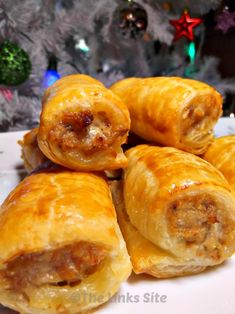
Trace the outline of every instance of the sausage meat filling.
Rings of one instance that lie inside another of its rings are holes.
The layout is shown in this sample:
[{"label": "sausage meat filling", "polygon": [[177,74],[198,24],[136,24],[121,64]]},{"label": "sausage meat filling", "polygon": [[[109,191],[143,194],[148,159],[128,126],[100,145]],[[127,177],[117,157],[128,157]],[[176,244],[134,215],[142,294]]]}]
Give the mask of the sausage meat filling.
[{"label": "sausage meat filling", "polygon": [[3,277],[9,281],[11,289],[19,290],[31,285],[36,286],[40,286],[45,284],[61,286],[69,285],[72,286],[78,285],[83,279],[96,272],[99,266],[105,258],[107,254],[106,250],[100,246],[91,244],[86,242],[80,242],[73,245],[68,245],[52,251],[47,251],[39,253],[34,253],[22,255],[8,262],[5,269],[1,271]]},{"label": "sausage meat filling", "polygon": [[53,141],[64,151],[71,150],[75,149],[79,147],[85,152],[90,152],[99,151],[111,145],[116,138],[116,132],[113,131],[111,123],[105,112],[97,112],[93,114],[90,110],[86,110],[78,113],[70,112],[64,113],[61,119],[61,122],[53,128],[50,132],[50,136]]},{"label": "sausage meat filling", "polygon": [[227,226],[225,217],[222,217],[222,211],[219,210],[219,207],[211,197],[207,195],[196,195],[192,196],[186,196],[174,201],[169,207],[167,212],[168,220],[168,229],[170,234],[179,239],[179,241],[184,240],[186,245],[199,245],[198,255],[205,255],[214,260],[219,260],[221,256],[221,252],[223,249],[223,245],[225,240],[224,237],[229,231]]}]

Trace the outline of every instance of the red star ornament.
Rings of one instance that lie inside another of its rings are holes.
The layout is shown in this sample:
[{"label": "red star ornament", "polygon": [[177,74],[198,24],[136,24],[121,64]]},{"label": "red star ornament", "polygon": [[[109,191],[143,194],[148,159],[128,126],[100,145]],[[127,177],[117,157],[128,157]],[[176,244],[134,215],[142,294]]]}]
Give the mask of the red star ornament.
[{"label": "red star ornament", "polygon": [[184,36],[186,37],[193,42],[194,38],[193,28],[197,26],[202,23],[202,19],[200,18],[191,18],[187,10],[185,10],[181,17],[177,20],[170,20],[170,24],[171,24],[176,28],[174,40],[175,41]]}]

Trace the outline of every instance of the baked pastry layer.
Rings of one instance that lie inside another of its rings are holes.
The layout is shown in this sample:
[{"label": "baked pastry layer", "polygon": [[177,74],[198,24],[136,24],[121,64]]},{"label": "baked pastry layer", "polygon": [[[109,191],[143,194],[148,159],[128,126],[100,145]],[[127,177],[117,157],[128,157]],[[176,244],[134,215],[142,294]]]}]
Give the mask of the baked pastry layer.
[{"label": "baked pastry layer", "polygon": [[126,247],[117,223],[116,215],[107,183],[102,177],[94,174],[73,172],[48,164],[22,181],[10,194],[1,207],[0,218],[1,233],[0,244],[0,302],[4,305],[23,313],[49,314],[66,313],[79,313],[93,308],[107,301],[119,289],[121,282],[127,278],[132,270]]},{"label": "baked pastry layer", "polygon": [[235,196],[235,140],[235,135],[227,135],[229,136],[218,137],[220,138],[215,138],[214,140],[204,155],[203,158],[209,162],[222,172],[225,177],[228,181],[233,191],[233,192]]},{"label": "baked pastry layer", "polygon": [[128,110],[121,100],[109,90],[100,82],[86,75],[78,75],[67,76],[59,80],[46,90],[43,100],[38,137],[38,143],[41,150],[49,159],[58,164],[74,170],[92,171],[109,170],[121,168],[126,166],[127,162],[126,158],[120,146],[126,141],[130,126],[130,119]]},{"label": "baked pastry layer", "polygon": [[[128,167],[124,170],[123,189],[126,214],[122,214],[120,223],[132,261],[136,260],[137,266],[133,265],[134,269],[137,273],[148,272],[158,277],[175,276],[202,271],[205,267],[219,264],[232,255],[235,249],[235,200],[227,181],[219,171],[207,162],[196,156],[173,148],[165,147],[157,147],[145,145],[140,145],[127,151]],[[148,265],[144,266],[145,258]],[[160,257],[161,262],[157,263]],[[156,259],[153,258],[156,253]]]},{"label": "baked pastry layer", "polygon": [[198,81],[176,77],[155,77],[153,78],[130,78],[122,80],[111,86],[111,90],[119,96],[127,106],[130,112],[131,120],[131,131],[149,141],[167,146],[170,146],[199,155],[205,152],[213,137],[213,128],[222,112],[222,97],[215,89],[208,85]]},{"label": "baked pastry layer", "polygon": [[189,275],[201,272],[207,267],[202,263],[198,263],[193,259],[188,259],[178,258],[169,252],[164,250],[145,238],[132,224],[126,212],[123,196],[123,189],[122,182],[118,181],[113,181],[111,184],[111,188],[114,202],[118,217],[118,221],[123,235],[125,239],[128,251],[130,255],[133,267],[133,271],[137,274],[148,274],[158,278],[168,278]]},{"label": "baked pastry layer", "polygon": [[21,156],[24,162],[25,169],[30,173],[32,171],[36,168],[43,163],[48,160],[47,158],[42,152],[39,148],[37,140],[38,130],[38,128],[35,128],[28,132],[24,135],[23,139],[18,142],[21,147],[21,151],[22,155]]}]

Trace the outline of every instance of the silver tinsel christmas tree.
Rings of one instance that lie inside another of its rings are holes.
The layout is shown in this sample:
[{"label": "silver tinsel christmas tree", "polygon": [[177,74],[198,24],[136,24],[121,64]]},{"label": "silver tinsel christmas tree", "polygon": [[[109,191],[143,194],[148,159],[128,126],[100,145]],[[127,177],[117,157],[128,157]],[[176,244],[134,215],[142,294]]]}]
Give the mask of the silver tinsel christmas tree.
[{"label": "silver tinsel christmas tree", "polygon": [[[99,79],[107,86],[120,79],[127,76],[186,76],[207,82],[224,94],[228,91],[235,91],[234,79],[222,79],[218,71],[218,60],[214,57],[207,57],[201,58],[201,50],[204,40],[205,25],[201,23],[194,31],[198,43],[193,59],[188,59],[184,49],[188,42],[186,38],[173,42],[175,29],[168,21],[179,19],[186,7],[192,17],[201,17],[221,4],[221,0],[184,0],[172,0],[168,1],[158,0],[122,0],[0,0],[0,62],[6,66],[5,61],[11,62],[2,72],[6,77],[4,81],[0,76],[0,131],[17,130],[31,128],[38,123],[41,105],[41,97],[46,87],[58,77],[74,73],[86,73]],[[23,57],[17,61],[18,73],[8,55],[19,58],[19,49],[28,55],[31,65],[26,66],[22,63]],[[19,48],[9,52],[4,46],[6,42],[13,43]],[[48,70],[56,74],[49,83],[45,81]],[[15,85],[13,78],[17,78],[20,83]],[[22,68],[23,64],[25,70],[22,78]],[[30,68],[30,76],[25,74]]]}]

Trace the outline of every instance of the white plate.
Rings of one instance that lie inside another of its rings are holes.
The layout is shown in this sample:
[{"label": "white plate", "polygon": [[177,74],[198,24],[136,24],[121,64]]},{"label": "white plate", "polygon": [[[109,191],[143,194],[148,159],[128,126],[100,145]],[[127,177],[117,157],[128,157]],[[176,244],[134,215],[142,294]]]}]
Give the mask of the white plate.
[{"label": "white plate", "polygon": [[[235,256],[220,266],[209,270],[197,275],[173,279],[158,280],[148,276],[140,276],[132,275],[128,281],[122,285],[118,295],[116,295],[114,299],[97,310],[96,314],[130,314],[134,313],[139,314],[154,314],[158,313],[165,314],[177,313],[182,314],[235,314],[235,308],[234,284],[235,270]],[[0,203],[4,200],[7,195],[17,184],[24,177],[24,172],[22,162],[20,158],[20,149],[17,140],[21,139],[24,132],[15,132],[11,133],[0,133]],[[215,134],[218,136],[235,133],[235,119],[221,118],[215,129]],[[9,314],[14,312],[0,307],[0,314]]]}]

